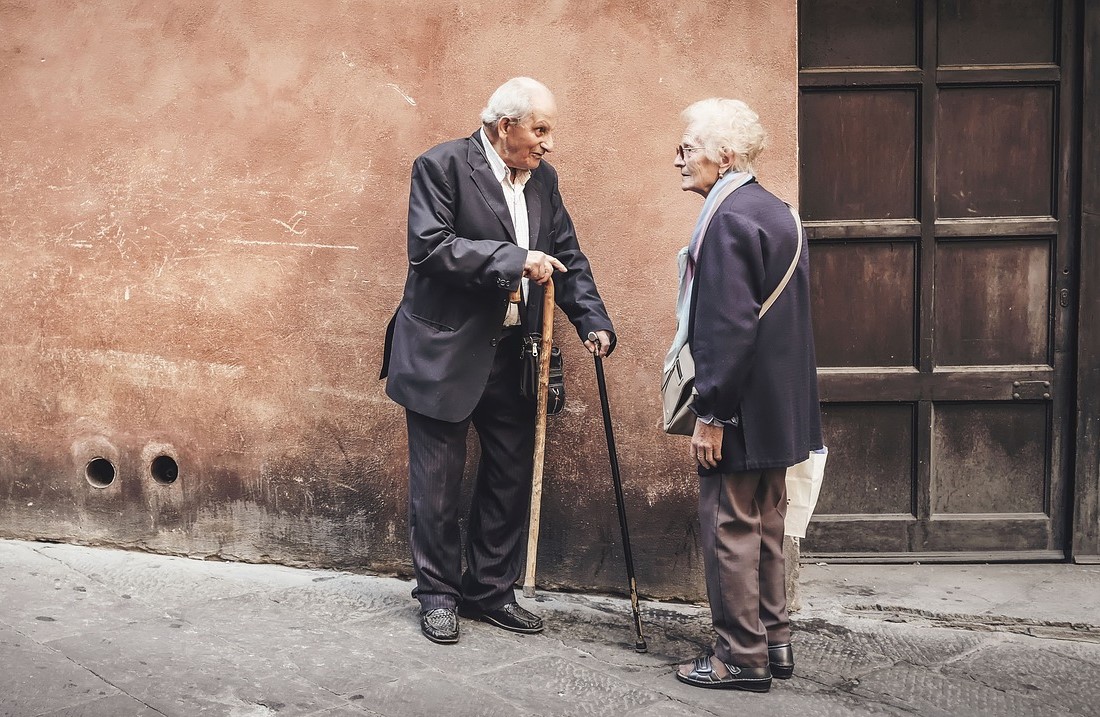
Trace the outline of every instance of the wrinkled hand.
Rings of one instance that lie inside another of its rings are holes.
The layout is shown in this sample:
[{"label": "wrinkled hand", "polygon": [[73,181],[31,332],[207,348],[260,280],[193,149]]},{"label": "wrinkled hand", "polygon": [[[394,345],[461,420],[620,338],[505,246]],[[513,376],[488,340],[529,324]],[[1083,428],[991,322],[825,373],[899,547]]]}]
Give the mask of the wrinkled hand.
[{"label": "wrinkled hand", "polygon": [[[595,332],[590,332],[588,340],[584,341],[584,347],[591,353],[596,355],[597,349],[601,358],[608,356],[611,349],[611,337],[610,332],[603,330]],[[591,339],[595,335],[595,340]]]},{"label": "wrinkled hand", "polygon": [[523,269],[523,277],[531,279],[542,285],[551,279],[554,271],[567,272],[566,267],[556,258],[541,251],[529,250]]},{"label": "wrinkled hand", "polygon": [[715,468],[722,459],[722,440],[724,432],[724,426],[720,424],[709,425],[696,419],[694,432],[691,441],[691,454],[694,460],[701,466],[705,468]]}]

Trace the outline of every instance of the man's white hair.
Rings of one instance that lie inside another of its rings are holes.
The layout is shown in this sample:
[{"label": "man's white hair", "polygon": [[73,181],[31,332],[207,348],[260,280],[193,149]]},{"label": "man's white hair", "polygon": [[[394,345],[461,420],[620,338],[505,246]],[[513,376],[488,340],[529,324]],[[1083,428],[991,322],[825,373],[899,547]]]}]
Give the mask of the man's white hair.
[{"label": "man's white hair", "polygon": [[706,157],[719,164],[723,155],[730,157],[736,170],[754,173],[754,161],[766,145],[767,135],[760,123],[758,115],[739,99],[710,98],[693,103],[680,114],[686,125],[686,134],[703,147]]},{"label": "man's white hair", "polygon": [[496,89],[489,99],[487,105],[482,111],[480,117],[483,124],[494,125],[501,119],[506,118],[518,121],[522,121],[528,118],[533,112],[533,100],[541,94],[552,97],[548,88],[538,81],[528,77],[517,77],[509,80]]}]

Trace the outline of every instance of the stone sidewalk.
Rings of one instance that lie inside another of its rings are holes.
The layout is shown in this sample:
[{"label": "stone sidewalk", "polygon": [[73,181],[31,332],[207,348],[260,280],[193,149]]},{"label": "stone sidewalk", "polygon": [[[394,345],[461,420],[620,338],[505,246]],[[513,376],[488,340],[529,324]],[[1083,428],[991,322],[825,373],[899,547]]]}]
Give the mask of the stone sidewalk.
[{"label": "stone sidewalk", "polygon": [[635,717],[730,714],[743,711],[766,715],[1100,715],[1100,568],[1068,565],[866,566],[805,565],[802,569],[803,610],[796,616],[796,677],[774,683],[769,695],[704,690],[680,684],[670,675],[674,664],[703,650],[708,642],[708,614],[699,606],[642,602],[649,653],[635,654],[629,604],[618,598],[552,593],[521,602],[546,617],[548,630],[540,636],[519,636],[465,620],[459,646],[436,646],[420,636],[409,581],[332,571],[213,562],[67,545],[0,540],[0,715],[94,717],[139,715],[318,716],[609,715]]}]

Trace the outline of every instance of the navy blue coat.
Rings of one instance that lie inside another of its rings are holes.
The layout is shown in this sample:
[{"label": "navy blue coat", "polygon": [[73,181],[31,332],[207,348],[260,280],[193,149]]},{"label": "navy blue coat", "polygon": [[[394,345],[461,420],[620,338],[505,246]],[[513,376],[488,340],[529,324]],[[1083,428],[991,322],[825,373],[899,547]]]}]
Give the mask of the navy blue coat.
[{"label": "navy blue coat", "polygon": [[[415,160],[412,171],[407,232],[409,266],[403,297],[387,329],[381,378],[388,377],[386,391],[395,402],[417,413],[448,422],[462,421],[472,413],[487,385],[510,294],[519,286],[527,251],[518,246],[503,192],[484,154],[479,131],[470,136],[433,147]],[[555,301],[585,340],[589,331],[614,330],[594,281],[589,263],[579,246],[574,227],[560,196],[556,171],[543,160],[525,185],[531,249],[554,255],[569,271],[554,273]],[[525,319],[533,331],[541,326],[543,288],[530,281]]]},{"label": "navy blue coat", "polygon": [[715,212],[702,243],[695,274],[688,338],[696,367],[696,388],[699,393],[691,408],[699,415],[712,415],[721,419],[737,418],[738,425],[725,427],[721,462],[716,470],[699,469],[701,475],[787,467],[806,459],[810,451],[822,447],[816,366],[810,311],[808,244],[804,241],[797,268],[786,288],[762,320],[758,316],[763,303],[779,284],[795,255],[797,239],[796,223],[785,203],[753,181],[734,191]]}]

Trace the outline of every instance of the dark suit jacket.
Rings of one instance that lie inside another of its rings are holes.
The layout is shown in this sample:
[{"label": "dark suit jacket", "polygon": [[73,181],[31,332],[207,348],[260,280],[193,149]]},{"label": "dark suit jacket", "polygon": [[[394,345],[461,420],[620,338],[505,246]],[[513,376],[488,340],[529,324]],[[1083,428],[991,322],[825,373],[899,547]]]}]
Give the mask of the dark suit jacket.
[{"label": "dark suit jacket", "polygon": [[[417,158],[413,164],[408,215],[408,273],[402,300],[388,327],[381,378],[388,376],[386,393],[405,408],[440,420],[455,422],[468,418],[483,393],[501,333],[509,294],[519,286],[527,251],[518,246],[502,190],[485,157],[478,131],[472,136],[438,145]],[[612,330],[612,325],[596,287],[587,258],[580,249],[574,227],[559,195],[557,173],[545,160],[533,172],[524,189],[529,219],[530,248],[556,256],[568,269],[568,273],[555,273],[555,298],[583,340],[590,331]],[[534,332],[541,326],[543,289],[531,281],[525,319]]]},{"label": "dark suit jacket", "polygon": [[797,238],[796,224],[786,204],[753,181],[733,192],[716,211],[704,238],[696,268],[689,339],[696,368],[697,397],[692,406],[695,413],[728,420],[737,415],[739,426],[726,428],[723,439],[723,459],[716,471],[699,470],[701,474],[787,467],[806,459],[810,451],[822,447],[815,354],[810,312],[808,245],[804,242],[797,269],[783,292],[762,320],[758,318],[760,307],[781,281],[795,255]]}]

